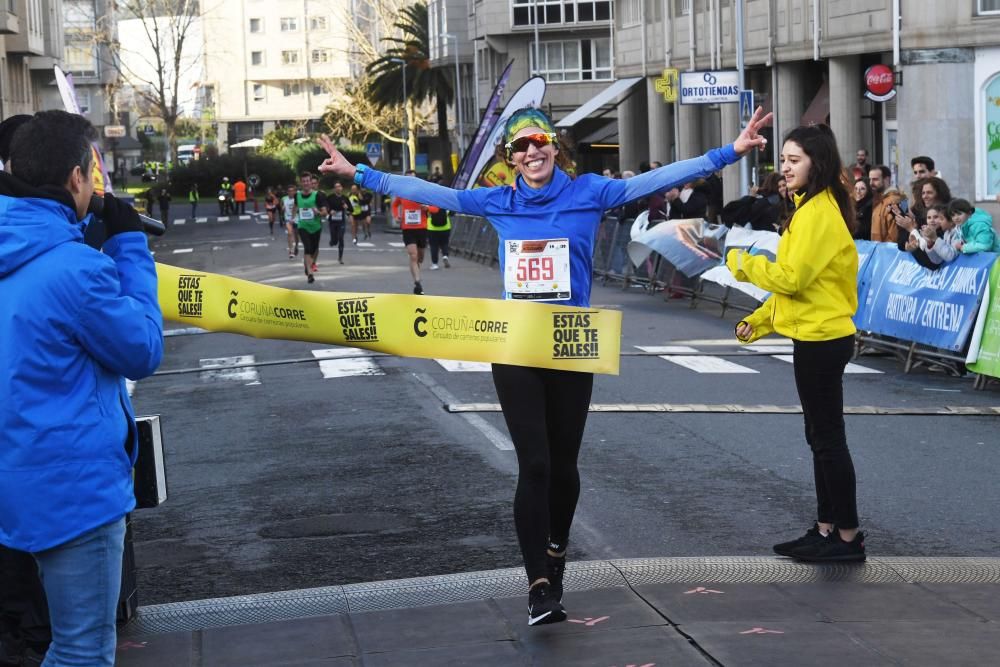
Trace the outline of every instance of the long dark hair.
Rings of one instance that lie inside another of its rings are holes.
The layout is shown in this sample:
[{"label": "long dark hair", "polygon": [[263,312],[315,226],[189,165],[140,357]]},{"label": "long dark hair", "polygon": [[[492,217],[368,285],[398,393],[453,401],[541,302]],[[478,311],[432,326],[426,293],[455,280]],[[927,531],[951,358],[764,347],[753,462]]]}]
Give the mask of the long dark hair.
[{"label": "long dark hair", "polygon": [[801,126],[792,130],[785,136],[784,141],[797,143],[810,159],[811,163],[804,197],[798,208],[828,188],[836,202],[848,231],[853,234],[856,224],[853,197],[848,188],[848,177],[841,160],[835,137],[831,129],[823,124],[808,126]]}]

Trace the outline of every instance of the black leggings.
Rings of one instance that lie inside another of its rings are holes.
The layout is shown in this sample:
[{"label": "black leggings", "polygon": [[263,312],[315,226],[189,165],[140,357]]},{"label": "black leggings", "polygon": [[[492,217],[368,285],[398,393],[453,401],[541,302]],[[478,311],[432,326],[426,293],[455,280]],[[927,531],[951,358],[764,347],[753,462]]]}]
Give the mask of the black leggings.
[{"label": "black leggings", "polygon": [[817,502],[817,520],[822,523],[831,523],[842,529],[853,529],[859,526],[856,501],[856,477],[852,458],[847,445],[843,409],[843,372],[853,353],[854,335],[832,340],[815,342],[794,340],[793,356],[796,386],[803,409],[806,439],[812,450]]},{"label": "black leggings", "polygon": [[342,220],[330,220],[329,225],[331,237],[329,243],[331,247],[337,244],[338,250],[338,260],[342,259],[344,250],[344,240],[346,223]]},{"label": "black leggings", "polygon": [[428,235],[431,257],[431,263],[438,264],[439,250],[445,258],[449,255],[449,246],[450,230],[437,231],[435,230],[429,230]]},{"label": "black leggings", "polygon": [[514,503],[514,521],[529,583],[548,576],[546,550],[549,541],[566,546],[580,491],[577,461],[588,414],[593,384],[593,374],[587,373],[493,364],[493,378],[506,423],[518,457],[519,473]]}]

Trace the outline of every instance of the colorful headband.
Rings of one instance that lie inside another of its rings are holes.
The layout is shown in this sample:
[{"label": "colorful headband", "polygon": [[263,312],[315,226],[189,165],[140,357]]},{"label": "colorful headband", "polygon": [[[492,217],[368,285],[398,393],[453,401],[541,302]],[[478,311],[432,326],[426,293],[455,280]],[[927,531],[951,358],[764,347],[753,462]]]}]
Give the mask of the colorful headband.
[{"label": "colorful headband", "polygon": [[506,121],[504,131],[504,142],[509,143],[514,137],[519,132],[525,128],[532,127],[536,127],[550,133],[556,134],[556,131],[551,120],[547,116],[544,112],[539,109],[531,107],[525,107],[514,112]]}]

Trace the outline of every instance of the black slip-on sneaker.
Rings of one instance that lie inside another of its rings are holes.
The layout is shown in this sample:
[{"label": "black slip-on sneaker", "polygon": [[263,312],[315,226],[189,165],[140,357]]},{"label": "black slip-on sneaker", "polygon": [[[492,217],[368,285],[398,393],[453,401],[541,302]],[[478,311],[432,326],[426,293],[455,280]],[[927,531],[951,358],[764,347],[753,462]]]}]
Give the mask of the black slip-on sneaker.
[{"label": "black slip-on sneaker", "polygon": [[859,531],[853,540],[846,542],[839,537],[839,532],[835,529],[823,542],[800,547],[792,552],[792,558],[807,562],[862,562],[866,560],[866,554],[864,541],[865,537],[864,533]]},{"label": "black slip-on sneaker", "polygon": [[822,543],[827,539],[821,534],[817,523],[805,533],[806,534],[797,539],[777,544],[773,546],[773,551],[780,556],[793,557],[794,551],[804,546]]}]

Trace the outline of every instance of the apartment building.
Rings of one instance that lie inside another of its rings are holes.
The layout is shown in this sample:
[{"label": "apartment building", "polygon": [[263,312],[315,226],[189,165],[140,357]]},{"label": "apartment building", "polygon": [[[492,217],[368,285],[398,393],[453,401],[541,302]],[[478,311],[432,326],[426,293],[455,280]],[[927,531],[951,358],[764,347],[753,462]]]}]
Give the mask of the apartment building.
[{"label": "apartment building", "polygon": [[205,85],[210,88],[206,97],[212,101],[220,139],[220,150],[225,151],[227,146],[251,138],[261,138],[280,123],[305,122],[318,129],[329,98],[327,81],[349,76],[349,63],[343,58],[334,56],[348,50],[347,33],[342,23],[348,0],[220,0],[203,5]]},{"label": "apartment building", "polygon": [[[585,151],[596,140],[617,150],[600,152],[606,165],[629,170],[648,160],[667,161],[694,156],[735,137],[741,125],[737,103],[685,104],[664,101],[664,69],[715,73],[736,70],[736,2],[742,2],[744,18],[745,89],[753,89],[756,102],[775,114],[774,138],[802,123],[828,122],[835,131],[845,162],[852,162],[857,148],[867,148],[872,162],[889,164],[904,187],[909,181],[909,157],[930,154],[957,196],[990,202],[1000,189],[1000,0],[954,0],[948,3],[913,0],[620,0],[613,3],[589,0],[431,0],[447,18],[447,32],[461,34],[462,15],[472,45],[476,100],[469,101],[479,111],[507,61],[516,61],[508,92],[537,72],[548,79],[545,107]],[[766,154],[753,157],[757,174],[774,167],[780,141],[772,140]],[[740,188],[738,167],[724,170],[726,198],[735,198]],[[590,158],[581,166],[595,171],[597,162]],[[444,52],[434,64],[445,64]]]},{"label": "apartment building", "polygon": [[[775,114],[774,142],[758,162],[763,169],[774,165],[782,135],[799,124],[827,122],[835,132],[845,163],[853,162],[856,149],[868,149],[871,162],[890,165],[903,187],[910,182],[910,157],[929,154],[957,196],[978,200],[992,199],[1000,190],[1000,105],[1000,3],[996,0],[956,0],[947,3],[918,0],[744,0],[745,87],[754,90],[756,101]],[[738,104],[696,105],[666,103],[656,86],[666,66],[686,71],[733,70],[736,66],[736,0],[673,0],[649,3],[643,0],[620,0],[615,34],[619,45],[616,67],[619,76],[643,78],[619,108],[622,167],[632,166],[643,160],[693,156],[736,136],[740,127]],[[738,169],[730,166],[724,174],[727,198],[733,198],[739,190]]]},{"label": "apartment building", "polygon": [[[463,116],[466,139],[474,134],[482,111],[498,79],[509,61],[514,63],[507,89],[511,93],[532,76],[542,76],[548,81],[544,107],[557,120],[567,116],[606,89],[616,78],[616,67],[613,10],[615,3],[609,0],[442,0],[428,0],[432,63],[436,66],[452,66],[456,41],[459,52],[463,97]],[[614,141],[616,110],[609,105],[599,117],[585,117],[573,127],[581,160],[593,168],[614,157]],[[442,37],[442,33],[456,35],[458,40]]]},{"label": "apartment building", "polygon": [[63,58],[63,0],[3,0],[0,4],[0,119],[21,113],[33,113],[41,109],[56,106],[50,102],[50,93],[55,90],[51,68]]}]

